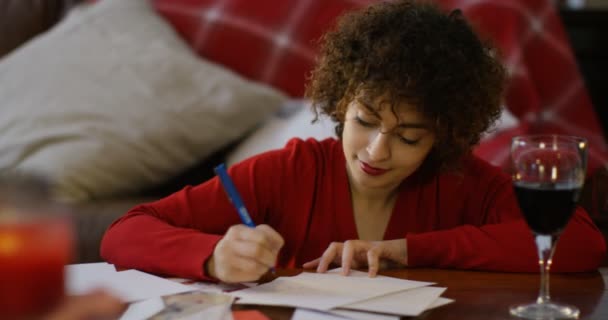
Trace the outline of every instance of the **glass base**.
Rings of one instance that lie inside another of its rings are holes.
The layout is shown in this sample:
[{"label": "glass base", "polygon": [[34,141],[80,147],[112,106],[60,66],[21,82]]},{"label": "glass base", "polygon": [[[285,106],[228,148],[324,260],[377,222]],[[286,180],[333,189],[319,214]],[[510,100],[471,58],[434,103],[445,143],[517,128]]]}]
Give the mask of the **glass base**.
[{"label": "glass base", "polygon": [[539,320],[546,319],[577,319],[580,313],[578,308],[568,305],[556,304],[551,302],[549,303],[535,303],[523,305],[512,306],[510,309],[510,314],[517,317],[528,319],[535,319]]}]

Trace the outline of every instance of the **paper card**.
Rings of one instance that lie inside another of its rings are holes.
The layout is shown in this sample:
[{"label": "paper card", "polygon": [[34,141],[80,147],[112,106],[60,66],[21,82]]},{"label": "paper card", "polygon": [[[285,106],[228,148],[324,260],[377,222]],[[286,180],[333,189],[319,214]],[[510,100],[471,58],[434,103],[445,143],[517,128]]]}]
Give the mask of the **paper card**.
[{"label": "paper card", "polygon": [[371,298],[395,292],[426,286],[433,283],[406,280],[382,276],[371,278],[364,272],[354,271],[348,276],[342,276],[339,269],[324,274],[316,273],[302,273],[293,277],[280,277],[271,282],[251,288],[229,293],[241,299],[236,302],[242,304],[252,304],[299,307],[318,310],[329,310],[336,307]]},{"label": "paper card", "polygon": [[437,300],[447,288],[431,287],[421,287],[389,294],[341,306],[339,308],[344,309],[377,312],[381,313],[398,315],[403,316],[417,316],[423,312]]},{"label": "paper card", "polygon": [[233,298],[224,294],[198,292],[193,291],[149,299],[131,304],[119,320],[178,320],[195,319],[218,320],[224,320],[231,319],[231,313],[230,309]]},{"label": "paper card", "polygon": [[233,299],[231,296],[213,293],[193,292],[186,292],[162,297],[164,308],[159,312],[146,319],[148,320],[165,320],[186,319],[196,317],[196,319],[221,320],[231,313],[230,309]]}]

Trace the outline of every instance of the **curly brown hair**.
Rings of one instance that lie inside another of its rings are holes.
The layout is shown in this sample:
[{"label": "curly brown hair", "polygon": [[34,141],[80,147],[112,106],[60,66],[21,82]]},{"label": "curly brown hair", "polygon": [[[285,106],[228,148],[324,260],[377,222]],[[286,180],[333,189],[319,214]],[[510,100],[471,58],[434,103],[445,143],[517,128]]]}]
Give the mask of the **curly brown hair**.
[{"label": "curly brown hair", "polygon": [[375,4],[363,10],[349,13],[341,17],[335,29],[325,34],[320,40],[321,54],[317,66],[312,72],[306,90],[306,96],[312,101],[313,109],[317,116],[324,113],[336,122],[336,134],[341,138],[346,110],[350,101],[362,90],[373,98],[388,94],[392,99],[403,99],[414,106],[434,124],[436,141],[430,156],[437,162],[438,168],[448,168],[456,166],[460,157],[469,152],[500,115],[502,95],[505,83],[505,71],[497,57],[496,50],[488,43],[479,38],[458,10],[445,13],[430,3],[402,0]]}]

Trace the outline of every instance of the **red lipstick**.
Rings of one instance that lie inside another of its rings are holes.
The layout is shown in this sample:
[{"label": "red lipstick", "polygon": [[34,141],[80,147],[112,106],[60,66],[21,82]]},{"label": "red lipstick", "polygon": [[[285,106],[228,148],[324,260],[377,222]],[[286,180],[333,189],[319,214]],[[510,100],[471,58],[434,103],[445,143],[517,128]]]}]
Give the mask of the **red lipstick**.
[{"label": "red lipstick", "polygon": [[363,171],[369,175],[374,176],[378,176],[383,174],[390,170],[387,169],[383,169],[374,167],[362,161],[359,161],[360,165],[360,167],[362,170]]}]

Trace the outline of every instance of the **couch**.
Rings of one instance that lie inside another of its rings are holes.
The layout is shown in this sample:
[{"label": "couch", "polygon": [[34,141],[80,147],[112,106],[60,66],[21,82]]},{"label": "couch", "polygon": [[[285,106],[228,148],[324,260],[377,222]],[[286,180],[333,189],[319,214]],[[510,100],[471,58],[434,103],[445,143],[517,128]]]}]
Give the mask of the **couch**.
[{"label": "couch", "polygon": [[[0,58],[4,56],[37,35],[44,32],[56,24],[72,6],[76,5],[76,1],[63,0],[51,1],[28,1],[16,0],[6,1],[2,0],[0,4],[0,50]],[[100,257],[96,249],[103,233],[109,224],[132,205],[141,200],[129,199],[115,201],[110,200],[99,203],[89,203],[76,206],[73,210],[82,213],[74,215],[77,234],[77,245],[75,257],[75,262],[86,262],[99,261]]]},{"label": "couch", "polygon": [[[206,180],[213,175],[212,166],[221,162],[227,151],[231,149],[234,144],[230,144],[220,149],[208,156],[202,161],[182,169],[172,177],[161,182],[147,186],[139,191],[130,193],[125,196],[116,196],[109,198],[67,203],[63,206],[70,211],[74,223],[76,240],[76,249],[74,261],[79,263],[100,261],[99,250],[99,245],[102,235],[110,224],[129,209],[136,204],[154,200],[171,193],[188,184],[193,185]],[[71,8],[77,5],[79,1],[60,0],[52,1],[1,0],[0,6],[0,59],[28,41],[45,32],[59,22]],[[7,114],[5,108],[3,114]]]},{"label": "couch", "polygon": [[[280,106],[267,112],[267,117],[255,124],[250,124],[248,129],[193,161],[183,163],[179,168],[164,175],[162,179],[152,180],[135,189],[106,196],[102,193],[68,202],[74,218],[77,248],[75,263],[100,261],[98,250],[100,239],[110,223],[136,204],[155,200],[190,184],[197,184],[212,177],[214,165],[226,161],[231,164],[246,156],[278,146],[291,136],[304,136],[323,137],[331,134],[331,126],[323,122],[321,130],[308,126],[309,117],[299,111],[304,103],[292,99],[301,95],[306,71],[314,57],[314,46],[299,48],[290,61],[280,66],[291,69],[286,73],[275,72],[276,76],[270,76],[268,70],[278,67],[267,61],[263,71],[255,69],[256,64],[202,42],[200,33],[193,26],[193,11],[213,12],[212,8],[187,6],[197,1],[152,0],[152,4],[196,54],[226,66],[246,78],[268,84],[285,94]],[[565,78],[581,81],[573,57],[567,55],[568,49],[563,30],[555,21],[545,28],[552,33],[553,40],[566,45],[565,67],[557,68],[551,65],[534,64],[539,49],[538,42],[526,47],[516,42],[526,35],[508,33],[518,28],[502,30],[490,22],[498,14],[502,16],[502,26],[517,26],[521,17],[516,15],[517,10],[493,11],[495,6],[484,7],[479,5],[489,1],[475,1],[476,5],[467,6],[462,10],[472,18],[484,33],[495,38],[507,58],[514,52],[526,58],[519,61],[505,59],[512,75],[506,99],[507,108],[502,124],[476,148],[477,154],[505,168],[508,161],[508,142],[514,134],[546,132],[592,135],[592,146],[596,150],[590,158],[590,168],[581,203],[591,214],[604,233],[608,236],[608,171],[604,166],[608,157],[601,130],[583,85],[576,82],[575,100],[563,102],[555,101],[555,96],[565,89],[552,86],[539,87],[537,81],[545,84]],[[7,58],[60,22],[71,9],[82,1],[74,0],[0,0],[0,67]],[[321,33],[338,13],[349,8],[336,1],[335,6],[319,9],[328,15],[316,23],[311,23],[308,38]],[[230,52],[243,52],[239,45],[250,45],[243,34],[227,34],[238,40],[230,43]],[[270,54],[262,48],[253,47],[250,59],[258,59],[261,55]],[[451,6],[454,1],[441,0],[442,5]],[[527,10],[521,1],[513,1],[520,5],[519,10]],[[588,131],[581,131],[576,125],[581,124]],[[211,44],[215,34],[207,35]],[[560,116],[566,117],[567,121],[559,121]],[[297,62],[304,58],[312,60],[305,62]],[[555,15],[549,15],[550,19],[557,19]],[[287,7],[279,10],[296,10]],[[245,6],[246,2],[235,1]],[[209,1],[200,0],[204,5]],[[529,117],[540,116],[535,120]],[[538,28],[533,25],[527,28]]]}]

